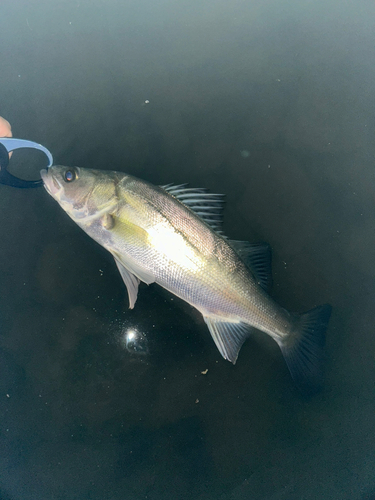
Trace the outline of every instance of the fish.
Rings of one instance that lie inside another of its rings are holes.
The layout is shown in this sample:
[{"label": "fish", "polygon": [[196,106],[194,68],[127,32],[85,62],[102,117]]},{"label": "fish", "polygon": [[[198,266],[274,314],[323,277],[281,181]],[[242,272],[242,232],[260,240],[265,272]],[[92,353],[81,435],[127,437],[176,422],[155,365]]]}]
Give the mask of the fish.
[{"label": "fish", "polygon": [[229,240],[222,231],[222,214],[225,195],[209,193],[207,189],[190,187],[186,184],[157,186],[121,172],[55,165],[41,171],[44,187],[74,222],[92,238],[111,253],[127,289],[130,309],[135,306],[140,282],[157,284],[188,303],[200,312],[222,357],[235,364],[243,343],[256,330],[266,333],[279,345],[293,379],[302,391],[315,392],[321,388],[323,377],[323,354],[326,332],[332,309],[329,304],[320,305],[303,314],[291,313],[278,304],[268,293],[272,282],[270,246],[266,244]]}]

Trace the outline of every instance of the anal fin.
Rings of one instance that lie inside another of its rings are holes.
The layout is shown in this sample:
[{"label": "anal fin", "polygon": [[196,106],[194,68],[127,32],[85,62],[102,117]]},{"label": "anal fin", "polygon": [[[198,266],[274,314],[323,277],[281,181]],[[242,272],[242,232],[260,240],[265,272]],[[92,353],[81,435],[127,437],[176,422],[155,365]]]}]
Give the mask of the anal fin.
[{"label": "anal fin", "polygon": [[203,316],[216,345],[223,358],[235,364],[241,347],[245,341],[250,335],[253,328],[245,323],[239,321],[235,322],[223,321],[220,317]]}]

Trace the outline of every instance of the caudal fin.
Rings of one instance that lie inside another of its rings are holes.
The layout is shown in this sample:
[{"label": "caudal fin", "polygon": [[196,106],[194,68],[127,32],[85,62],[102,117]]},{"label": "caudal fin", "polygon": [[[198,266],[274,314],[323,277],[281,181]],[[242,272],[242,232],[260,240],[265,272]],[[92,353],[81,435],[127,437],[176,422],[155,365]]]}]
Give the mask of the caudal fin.
[{"label": "caudal fin", "polygon": [[293,379],[301,390],[309,393],[316,392],[322,386],[323,378],[323,349],[325,342],[325,335],[332,309],[328,303],[317,307],[301,315],[296,322],[296,328],[285,343],[279,343],[280,347]]}]

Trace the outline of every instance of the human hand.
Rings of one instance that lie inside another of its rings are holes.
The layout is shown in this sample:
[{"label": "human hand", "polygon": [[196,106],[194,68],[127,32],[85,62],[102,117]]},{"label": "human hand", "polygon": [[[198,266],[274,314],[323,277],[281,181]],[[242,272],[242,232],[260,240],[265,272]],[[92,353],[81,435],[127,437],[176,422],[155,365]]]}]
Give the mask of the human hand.
[{"label": "human hand", "polygon": [[[0,116],[0,138],[3,137],[12,137],[12,132],[10,123],[7,120]],[[9,154],[9,159],[12,155],[12,152],[10,153]]]},{"label": "human hand", "polygon": [[8,121],[2,117],[0,115],[0,137],[12,137],[12,134],[11,127]]}]

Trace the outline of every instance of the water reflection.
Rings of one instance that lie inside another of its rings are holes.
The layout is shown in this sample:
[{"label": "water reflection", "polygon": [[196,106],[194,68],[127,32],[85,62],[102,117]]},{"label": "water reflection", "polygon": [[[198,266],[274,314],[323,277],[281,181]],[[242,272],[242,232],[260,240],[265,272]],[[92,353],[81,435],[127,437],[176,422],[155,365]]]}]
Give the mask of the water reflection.
[{"label": "water reflection", "polygon": [[126,326],[122,329],[121,334],[121,343],[131,355],[144,356],[149,354],[148,341],[145,333],[141,332],[137,329],[133,327]]}]

